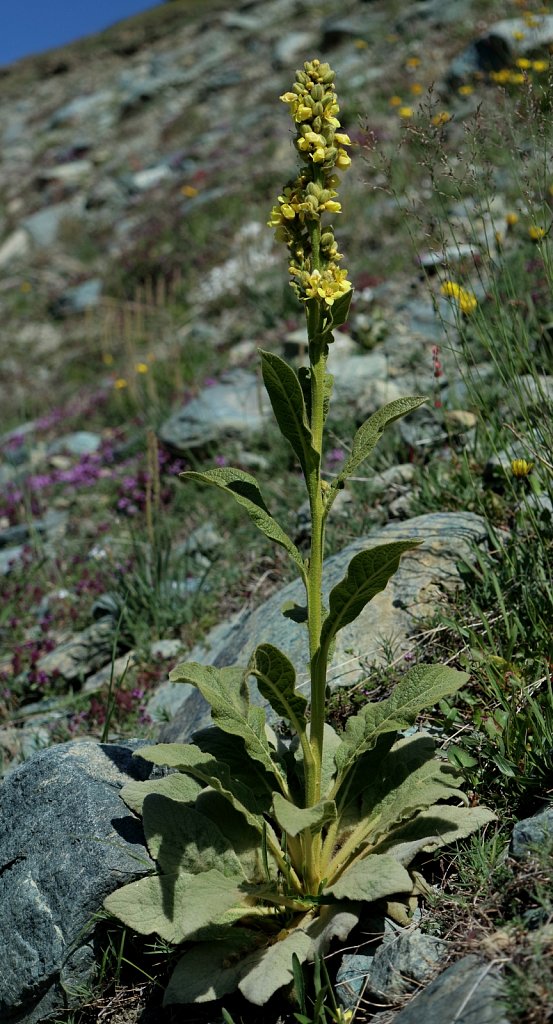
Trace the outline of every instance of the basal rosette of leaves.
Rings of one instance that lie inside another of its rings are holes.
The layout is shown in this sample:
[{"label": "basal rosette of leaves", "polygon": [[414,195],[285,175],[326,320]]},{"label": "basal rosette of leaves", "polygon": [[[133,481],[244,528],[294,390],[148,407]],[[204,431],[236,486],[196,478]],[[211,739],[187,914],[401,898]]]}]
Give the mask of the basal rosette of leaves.
[{"label": "basal rosette of leaves", "polygon": [[[310,701],[297,689],[295,669],[285,654],[267,642],[253,651],[248,665],[217,668],[189,662],[174,669],[171,680],[195,685],[211,707],[213,726],[196,735],[194,744],[161,744],[140,750],[136,755],[177,771],[161,779],[124,786],[121,797],[142,818],[148,850],[160,871],[116,891],[104,901],[107,909],[140,934],[154,934],[184,948],[166,991],[165,1003],[210,1002],[238,989],[252,1004],[263,1005],[277,990],[292,983],[294,953],[300,963],[314,960],[335,939],[344,940],[361,916],[363,904],[382,899],[390,904],[408,900],[417,890],[408,868],[415,855],[467,835],[494,816],[486,808],[468,808],[457,770],[436,754],[433,740],[422,733],[402,737],[420,712],[462,687],[468,676],[445,666],[421,665],[406,672],[388,699],[366,705],[339,736],[325,721],[326,673],[336,635],[388,584],[404,553],[417,547],[417,542],[403,541],[380,545],[356,554],[323,607],[322,588],[325,522],[337,494],[372,451],[387,426],[425,402],[423,397],[402,398],[385,406],[359,427],[339,476],[330,485],[321,476],[324,429],[333,383],[326,369],[333,329],[346,321],[352,292],[326,217],[340,211],[335,170],[347,168],[349,138],[341,131],[332,70],[315,59],[298,72],[292,91],[284,95],[296,128],[295,144],[303,163],[299,175],[286,186],[269,220],[289,249],[291,283],[307,311],[309,365],[297,371],[274,353],[260,352],[263,378],[279,428],[291,446],[303,471],[311,509],[311,547],[306,560],[269,510],[254,476],[228,467],[182,475],[219,488],[240,505],[268,538],[286,550],[305,586],[306,605],[282,611],[309,635]],[[285,743],[269,726],[259,696],[287,723],[293,739]]]}]

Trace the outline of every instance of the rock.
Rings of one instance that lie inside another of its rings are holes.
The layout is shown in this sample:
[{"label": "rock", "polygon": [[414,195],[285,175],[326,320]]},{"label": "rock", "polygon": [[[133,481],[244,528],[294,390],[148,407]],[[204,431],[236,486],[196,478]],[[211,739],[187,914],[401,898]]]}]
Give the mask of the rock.
[{"label": "rock", "polygon": [[63,535],[67,521],[67,513],[50,508],[43,518],[35,518],[26,523],[17,524],[0,530],[0,549],[15,545],[22,544],[34,535],[38,535],[50,539],[54,537]]},{"label": "rock", "polygon": [[50,127],[56,128],[62,125],[80,123],[90,119],[96,121],[100,114],[102,126],[107,127],[115,118],[109,116],[110,108],[115,102],[115,94],[110,90],[102,90],[88,95],[77,96],[54,112],[50,121]]},{"label": "rock", "polygon": [[22,220],[22,227],[28,232],[37,248],[48,248],[53,245],[57,238],[61,223],[64,219],[81,215],[84,208],[84,200],[80,195],[68,201],[48,206],[30,215]]},{"label": "rock", "polygon": [[203,390],[200,394],[167,420],[159,429],[159,437],[163,444],[179,452],[184,452],[227,435],[247,437],[262,430],[272,415],[267,395],[257,376],[243,369],[235,369],[225,374],[221,381]]},{"label": "rock", "polygon": [[33,350],[33,354],[38,355],[48,355],[57,351],[60,347],[63,341],[60,331],[52,324],[48,322],[31,322],[21,326],[17,334],[17,340],[20,345],[27,346]]},{"label": "rock", "polygon": [[0,247],[0,267],[7,267],[12,263],[28,255],[30,248],[30,237],[28,232],[22,228],[16,228],[5,240]]},{"label": "rock", "polygon": [[0,788],[0,816],[3,824],[0,839],[0,897],[2,908],[2,928],[0,932],[0,1019],[6,1024],[37,1024],[61,1007],[80,1004],[77,992],[93,979],[95,967],[93,943],[94,916],[101,909],[103,899],[117,887],[147,874],[153,867],[145,849],[141,829],[136,818],[128,812],[117,792],[130,779],[147,779],[152,766],[131,755],[139,744],[114,745],[83,741],[63,744],[39,753],[7,775]]},{"label": "rock", "polygon": [[90,455],[98,451],[102,443],[102,439],[100,435],[89,431],[77,431],[77,432],[60,437],[50,449],[52,452],[57,451],[66,451],[75,456],[83,456]]},{"label": "rock", "polygon": [[102,291],[102,282],[100,278],[93,278],[65,290],[52,305],[53,312],[57,315],[82,313],[89,309],[94,308],[99,304]]},{"label": "rock", "polygon": [[[372,389],[377,390],[376,380],[384,382],[388,374],[388,365],[386,355],[381,352],[369,352],[358,355],[342,355],[331,368],[334,378],[334,388],[333,392],[336,402],[347,404],[356,402],[362,404],[364,394],[370,395]],[[375,411],[375,407],[368,411],[367,415]]]},{"label": "rock", "polygon": [[78,684],[111,661],[113,642],[114,628],[112,619],[105,619],[97,622],[83,631],[74,634],[71,638],[40,658],[36,668],[50,677],[60,677],[71,683]]},{"label": "rock", "polygon": [[80,181],[91,173],[93,169],[92,161],[85,159],[58,164],[53,167],[46,168],[40,171],[39,176],[39,180],[43,182],[54,181],[70,184]]},{"label": "rock", "polygon": [[146,191],[157,186],[160,183],[174,177],[173,173],[167,165],[163,164],[134,173],[130,179],[131,187],[137,191]]},{"label": "rock", "polygon": [[510,851],[512,856],[518,859],[530,854],[541,852],[545,855],[553,850],[553,806],[548,806],[533,816],[516,823],[513,830]]},{"label": "rock", "polygon": [[345,955],[337,975],[337,991],[340,1002],[345,1009],[355,1009],[363,993],[363,1005],[375,1009],[385,1003],[395,1003],[428,980],[436,970],[436,965],[445,954],[447,946],[443,941],[423,933],[417,928],[399,931],[396,927],[386,927],[382,941],[372,955]]},{"label": "rock", "polygon": [[0,576],[7,575],[16,565],[18,561],[22,558],[24,550],[24,545],[14,545],[4,548],[0,548]]},{"label": "rock", "polygon": [[504,19],[490,26],[486,31],[455,58],[450,66],[448,74],[448,83],[454,86],[459,84],[468,77],[478,71],[499,70],[513,63],[516,57],[545,51],[553,41],[553,15],[539,15],[533,19],[534,24],[530,24],[523,18]]},{"label": "rock", "polygon": [[[394,1024],[447,1024],[509,1024],[504,1014],[501,978],[493,964],[484,962],[474,955],[469,955],[449,967],[409,1002],[407,1006],[394,1016]],[[379,1013],[372,1020],[378,1023]]]},{"label": "rock", "polygon": [[[369,664],[382,664],[385,659],[383,647],[391,641],[398,652],[409,648],[409,638],[420,620],[429,618],[447,593],[461,586],[457,565],[459,559],[471,558],[472,545],[486,539],[486,521],[472,513],[435,513],[417,517],[406,522],[391,523],[382,529],[356,541],[326,560],[324,597],[328,601],[328,591],[343,578],[352,555],[378,544],[408,538],[420,539],[424,544],[403,557],[399,569],[386,588],[369,603],[357,619],[338,633],[335,655],[329,670],[329,685],[333,687],[355,683]],[[281,648],[293,662],[298,673],[298,689],[308,692],[307,662],[308,658],[306,629],[284,617],[280,611],[287,602],[305,603],[302,583],[292,582],[272,596],[257,609],[240,613],[228,623],[222,623],[209,633],[204,644],[193,649],[186,660],[217,665],[246,664],[257,643],[270,642]],[[160,732],[164,741],[187,741],[196,730],[210,723],[209,714],[201,696],[188,684],[165,683],[160,686],[148,706],[148,712],[155,719],[167,714],[175,716]],[[261,701],[254,691],[251,700]]]},{"label": "rock", "polygon": [[273,54],[275,66],[279,68],[286,68],[294,64],[294,69],[297,62],[305,59],[305,54],[313,52],[317,50],[319,43],[318,39],[313,31],[298,30],[279,35],[274,45]]}]

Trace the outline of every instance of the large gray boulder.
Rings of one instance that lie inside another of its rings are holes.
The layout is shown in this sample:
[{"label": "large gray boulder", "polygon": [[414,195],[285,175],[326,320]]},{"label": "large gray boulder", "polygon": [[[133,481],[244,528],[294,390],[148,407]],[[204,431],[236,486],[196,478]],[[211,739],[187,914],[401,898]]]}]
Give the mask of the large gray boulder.
[{"label": "large gray boulder", "polygon": [[[368,604],[358,618],[338,633],[335,653],[328,675],[329,686],[334,687],[355,683],[370,664],[383,664],[391,647],[396,654],[409,651],[413,634],[430,619],[448,594],[462,586],[457,564],[462,560],[471,560],[475,545],[484,543],[487,527],[482,517],[468,513],[431,513],[403,522],[394,522],[368,536],[357,539],[325,562],[324,599],[328,602],[328,593],[344,576],[351,558],[360,551],[380,544],[409,539],[419,540],[421,546],[403,556],[398,571],[383,591]],[[282,607],[290,602],[303,604],[306,598],[300,581],[290,583],[253,611],[245,611],[212,630],[202,645],[196,646],[185,660],[220,666],[239,664],[246,665],[255,646],[262,642],[272,643],[284,651],[296,667],[299,689],[308,692],[308,645],[306,628],[282,616]],[[191,685],[167,682],[159,687],[147,709],[154,718],[172,717],[161,731],[161,740],[169,742],[187,742],[194,732],[210,723],[209,711],[201,695]],[[254,691],[251,699],[259,699]]]},{"label": "large gray boulder", "polygon": [[[492,963],[486,962],[473,955],[468,955],[450,966],[416,996],[394,1018],[394,1024],[479,1024],[509,1024],[504,1011],[501,977]],[[376,1023],[382,1014],[377,1014],[372,1020]],[[389,1019],[382,1015],[384,1020]]]},{"label": "large gray boulder", "polygon": [[0,905],[3,911],[0,932],[0,1019],[3,1024],[37,1024],[62,1007],[80,1004],[77,994],[94,976],[93,917],[101,909],[104,898],[118,887],[150,872],[155,867],[147,855],[139,821],[129,813],[119,795],[121,786],[132,779],[146,779],[152,767],[131,754],[136,745],[99,744],[91,741],[74,741],[42,751],[12,771],[0,786]]}]

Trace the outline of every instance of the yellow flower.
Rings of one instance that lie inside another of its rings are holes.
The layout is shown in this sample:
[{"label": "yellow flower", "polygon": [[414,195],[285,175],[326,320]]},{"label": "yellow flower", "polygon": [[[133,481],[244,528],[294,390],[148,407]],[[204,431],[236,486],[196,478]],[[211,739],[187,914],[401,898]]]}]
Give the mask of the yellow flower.
[{"label": "yellow flower", "polygon": [[520,85],[525,83],[526,79],[522,72],[510,72],[508,79],[508,83],[516,85]]},{"label": "yellow flower", "polygon": [[20,291],[24,294],[28,294],[31,290],[31,286],[30,282],[26,281],[23,281],[20,286]]},{"label": "yellow flower", "polygon": [[451,114],[446,111],[440,111],[432,117],[432,125],[437,126],[443,125],[447,123],[451,120]]},{"label": "yellow flower", "polygon": [[340,169],[345,169],[351,165],[351,159],[344,149],[339,148],[337,157],[335,162],[335,166]]},{"label": "yellow flower", "polygon": [[408,106],[403,106],[399,108],[398,113],[401,118],[410,119],[413,115],[414,111],[412,107]]},{"label": "yellow flower", "polygon": [[530,237],[533,241],[540,241],[545,236],[546,232],[544,228],[540,226],[536,225],[530,225],[528,229],[528,233]]},{"label": "yellow flower", "polygon": [[506,213],[505,219],[507,226],[511,227],[517,224],[519,220],[519,216],[515,211],[511,211]]},{"label": "yellow flower", "polygon": [[524,70],[528,69],[532,66],[532,62],[527,58],[518,58],[515,62],[517,67]]},{"label": "yellow flower", "polygon": [[141,362],[139,362],[135,364],[135,371],[139,374],[144,374],[148,373],[148,368],[149,370],[147,363]]},{"label": "yellow flower", "polygon": [[523,478],[528,476],[533,468],[533,463],[527,461],[526,459],[521,458],[519,459],[515,459],[511,461],[511,470],[514,476],[518,478]]},{"label": "yellow flower", "polygon": [[397,95],[393,95],[389,100],[389,105],[393,107],[397,107],[402,105],[403,101],[401,97]]},{"label": "yellow flower", "polygon": [[532,68],[535,72],[539,73],[548,71],[549,66],[549,62],[546,60],[533,60],[532,63]]},{"label": "yellow flower", "polygon": [[405,63],[406,68],[417,68],[421,63],[421,58],[414,56],[407,59],[406,64]]},{"label": "yellow flower", "polygon": [[463,84],[458,89],[458,94],[465,96],[470,95],[474,92],[474,87],[469,84]]},{"label": "yellow flower", "polygon": [[410,87],[410,92],[414,95],[420,95],[423,91],[423,85],[420,83],[413,83]]},{"label": "yellow flower", "polygon": [[104,365],[109,366],[113,364],[114,360],[113,354],[106,352],[105,351],[102,355],[102,360],[104,364]]},{"label": "yellow flower", "polygon": [[446,281],[442,283],[440,290],[442,295],[453,298],[457,304],[461,312],[466,315],[473,313],[477,307],[478,303],[475,295],[457,283],[450,281]]},{"label": "yellow flower", "polygon": [[182,195],[192,198],[198,195],[199,190],[191,185],[183,185],[180,190]]},{"label": "yellow flower", "polygon": [[128,386],[128,383],[126,379],[122,378],[117,378],[114,382],[114,388],[118,390],[122,390]]},{"label": "yellow flower", "polygon": [[512,36],[512,38],[518,41],[521,41],[525,39],[526,35],[526,33],[522,31],[518,30],[517,31],[513,31]]},{"label": "yellow flower", "polygon": [[510,81],[511,73],[510,69],[504,68],[497,71],[491,71],[490,76],[491,80],[498,84],[506,84]]},{"label": "yellow flower", "polygon": [[359,38],[354,40],[354,46],[358,49],[364,49],[368,47],[368,43],[365,39]]}]

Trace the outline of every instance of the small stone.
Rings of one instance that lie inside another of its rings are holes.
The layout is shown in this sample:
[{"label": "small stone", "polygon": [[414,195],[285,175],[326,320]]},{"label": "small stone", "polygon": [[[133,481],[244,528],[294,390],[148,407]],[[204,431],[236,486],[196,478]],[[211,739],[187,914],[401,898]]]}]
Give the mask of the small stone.
[{"label": "small stone", "polygon": [[155,187],[163,181],[173,178],[173,173],[167,165],[162,164],[151,168],[145,169],[134,174],[131,179],[131,186],[138,191],[146,191]]},{"label": "small stone", "polygon": [[28,255],[30,248],[30,237],[27,231],[19,227],[7,237],[0,247],[0,267],[5,267]]},{"label": "small stone", "polygon": [[69,288],[54,302],[52,307],[54,312],[58,315],[62,314],[83,313],[88,309],[95,308],[98,304],[100,300],[102,289],[102,282],[100,278],[93,278]]},{"label": "small stone", "polygon": [[517,859],[536,852],[545,854],[553,850],[553,807],[548,806],[538,813],[515,824],[513,831],[510,851],[512,856]]},{"label": "small stone", "polygon": [[156,641],[150,646],[150,655],[153,659],[160,660],[168,660],[176,657],[183,652],[183,646],[181,641],[177,639],[170,639],[169,638]]},{"label": "small stone", "polygon": [[475,413],[467,410],[453,409],[445,411],[444,417],[447,424],[464,431],[472,429],[477,426],[478,418]]}]

